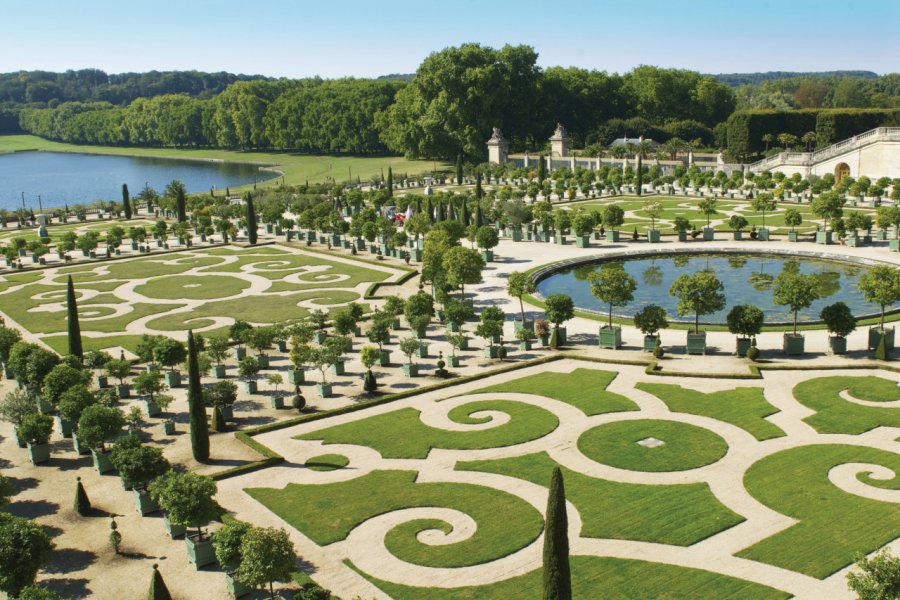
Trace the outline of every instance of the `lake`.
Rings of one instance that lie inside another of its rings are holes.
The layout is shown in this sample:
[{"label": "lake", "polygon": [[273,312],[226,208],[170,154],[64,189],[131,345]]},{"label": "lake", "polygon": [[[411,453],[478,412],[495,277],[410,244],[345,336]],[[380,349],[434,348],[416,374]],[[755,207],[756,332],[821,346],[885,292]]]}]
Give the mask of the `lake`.
[{"label": "lake", "polygon": [[44,152],[21,152],[0,155],[0,208],[11,210],[22,207],[22,193],[24,192],[26,206],[38,211],[38,194],[44,208],[93,202],[99,199],[121,201],[121,184],[127,183],[132,197],[136,197],[147,184],[161,194],[170,181],[177,179],[184,183],[189,193],[204,192],[213,187],[219,190],[273,178],[279,175],[272,171],[260,170],[258,165],[143,157]]}]

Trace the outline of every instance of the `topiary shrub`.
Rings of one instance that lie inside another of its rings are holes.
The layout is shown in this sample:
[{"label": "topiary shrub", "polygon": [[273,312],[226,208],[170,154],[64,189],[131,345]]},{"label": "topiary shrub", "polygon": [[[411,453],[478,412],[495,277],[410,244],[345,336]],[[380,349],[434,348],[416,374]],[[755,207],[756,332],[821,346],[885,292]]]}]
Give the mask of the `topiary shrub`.
[{"label": "topiary shrub", "polygon": [[755,346],[751,346],[747,351],[746,357],[752,361],[756,361],[759,357],[760,353],[759,349]]}]

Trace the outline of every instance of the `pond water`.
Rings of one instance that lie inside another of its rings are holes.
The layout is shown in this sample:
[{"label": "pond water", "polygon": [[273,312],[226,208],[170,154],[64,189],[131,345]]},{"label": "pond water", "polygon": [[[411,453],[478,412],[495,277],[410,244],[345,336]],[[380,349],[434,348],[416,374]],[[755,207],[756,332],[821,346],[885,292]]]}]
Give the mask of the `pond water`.
[{"label": "pond water", "polygon": [[[762,254],[729,254],[703,253],[630,258],[620,261],[628,273],[636,279],[638,286],[634,294],[635,300],[626,306],[614,307],[614,314],[630,317],[647,305],[654,304],[665,307],[672,322],[693,322],[693,314],[681,317],[677,313],[677,299],[669,294],[668,290],[677,277],[685,273],[692,274],[705,269],[712,270],[724,284],[727,308],[717,313],[701,316],[701,322],[724,324],[727,313],[736,304],[751,304],[764,310],[766,323],[789,322],[793,319],[788,307],[775,305],[772,299],[772,284],[775,277],[784,270],[788,269],[815,275],[819,281],[821,298],[798,314],[798,321],[818,321],[821,308],[838,301],[844,301],[855,315],[871,314],[879,312],[879,307],[866,302],[857,288],[857,281],[867,267],[849,263],[786,255]],[[556,293],[569,294],[577,307],[607,314],[608,305],[602,304],[591,294],[588,276],[603,263],[589,263],[561,270],[538,282],[538,292],[545,296]]]},{"label": "pond water", "polygon": [[27,208],[39,209],[38,195],[43,207],[58,207],[68,204],[89,203],[99,199],[121,201],[121,184],[127,183],[132,197],[136,197],[147,184],[161,194],[170,181],[177,179],[184,183],[189,193],[208,191],[213,185],[219,190],[264,180],[278,176],[274,171],[260,170],[258,165],[142,157],[43,152],[22,152],[0,155],[0,208],[12,210],[22,207],[22,192]]}]

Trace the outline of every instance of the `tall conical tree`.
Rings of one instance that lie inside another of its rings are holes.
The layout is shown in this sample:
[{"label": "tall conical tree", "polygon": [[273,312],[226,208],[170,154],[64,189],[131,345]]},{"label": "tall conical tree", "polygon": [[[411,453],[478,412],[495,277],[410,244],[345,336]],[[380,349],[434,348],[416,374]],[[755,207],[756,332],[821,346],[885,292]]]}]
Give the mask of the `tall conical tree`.
[{"label": "tall conical tree", "polygon": [[480,200],[476,202],[476,206],[474,220],[474,224],[478,227],[483,227],[484,223],[482,208]]},{"label": "tall conical tree", "polygon": [[205,407],[203,399],[196,344],[192,331],[188,331],[188,338],[188,398],[190,418],[190,431],[193,456],[199,463],[208,460],[210,452],[209,445],[209,434]]},{"label": "tall conical tree", "polygon": [[154,563],[152,577],[148,595],[148,600],[172,600],[171,595],[158,569],[158,565]]},{"label": "tall conical tree", "polygon": [[393,178],[392,169],[389,165],[388,169],[387,180],[387,188],[389,196],[393,196]]},{"label": "tall conical tree", "polygon": [[427,197],[426,206],[427,215],[426,215],[429,221],[432,225],[435,221],[434,207],[433,202],[431,196]]},{"label": "tall conical tree", "polygon": [[568,526],[565,493],[562,475],[559,467],[555,467],[552,474],[545,523],[545,533],[543,553],[543,600],[572,600],[571,579],[569,561]]},{"label": "tall conical tree", "polygon": [[482,175],[479,171],[476,176],[475,198],[480,200],[483,196],[482,181]]},{"label": "tall conical tree", "polygon": [[469,213],[468,206],[468,199],[465,197],[462,199],[460,212],[459,219],[463,226],[467,227],[470,223]]},{"label": "tall conical tree", "polygon": [[77,304],[72,277],[69,275],[67,283],[67,314],[68,336],[68,354],[78,357],[79,360],[83,360],[83,350],[79,320]]},{"label": "tall conical tree", "polygon": [[128,188],[127,183],[122,184],[122,197],[124,214],[126,219],[129,220],[132,218],[132,208],[130,200],[130,196]]},{"label": "tall conical tree", "polygon": [[444,221],[445,215],[444,217],[444,212],[443,201],[439,199],[437,203],[435,214],[435,222],[440,222]]},{"label": "tall conical tree", "polygon": [[81,477],[77,477],[76,493],[75,497],[74,508],[75,512],[81,516],[86,516],[91,508],[91,504],[81,481]]},{"label": "tall conical tree", "polygon": [[185,189],[183,185],[179,185],[176,194],[176,198],[177,218],[178,222],[183,222],[187,221],[186,210],[186,204]]},{"label": "tall conical tree", "polygon": [[453,198],[448,198],[447,208],[446,219],[451,221],[456,220]]},{"label": "tall conical tree", "polygon": [[463,185],[463,170],[462,155],[458,154],[456,162],[456,185]]},{"label": "tall conical tree", "polygon": [[254,245],[257,243],[257,230],[258,228],[256,215],[252,195],[248,192],[245,197],[246,213],[246,218],[249,244]]},{"label": "tall conical tree", "polygon": [[540,154],[539,159],[538,170],[538,184],[542,185],[544,180],[547,178],[547,169],[546,160],[544,156]]},{"label": "tall conical tree", "polygon": [[637,196],[641,196],[642,194],[643,172],[642,171],[642,153],[638,152],[637,158],[636,177],[636,192]]}]

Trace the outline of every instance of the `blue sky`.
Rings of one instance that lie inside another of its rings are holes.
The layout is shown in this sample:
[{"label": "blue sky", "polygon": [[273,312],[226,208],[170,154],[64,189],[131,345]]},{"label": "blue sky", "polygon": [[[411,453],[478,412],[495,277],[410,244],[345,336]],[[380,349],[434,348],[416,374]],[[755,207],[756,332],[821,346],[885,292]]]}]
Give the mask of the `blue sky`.
[{"label": "blue sky", "polygon": [[730,0],[613,1],[563,0],[452,1],[274,0],[253,3],[246,0],[0,0],[0,72],[37,69],[54,70],[94,67],[110,72],[189,69],[295,77],[377,76],[381,74],[414,72],[421,60],[433,51],[471,41],[497,47],[507,44],[527,44],[537,49],[541,66],[562,65],[623,72],[641,64],[694,69],[702,72],[795,71],[862,69],[880,73],[900,71],[900,0],[755,0],[747,3]]}]

